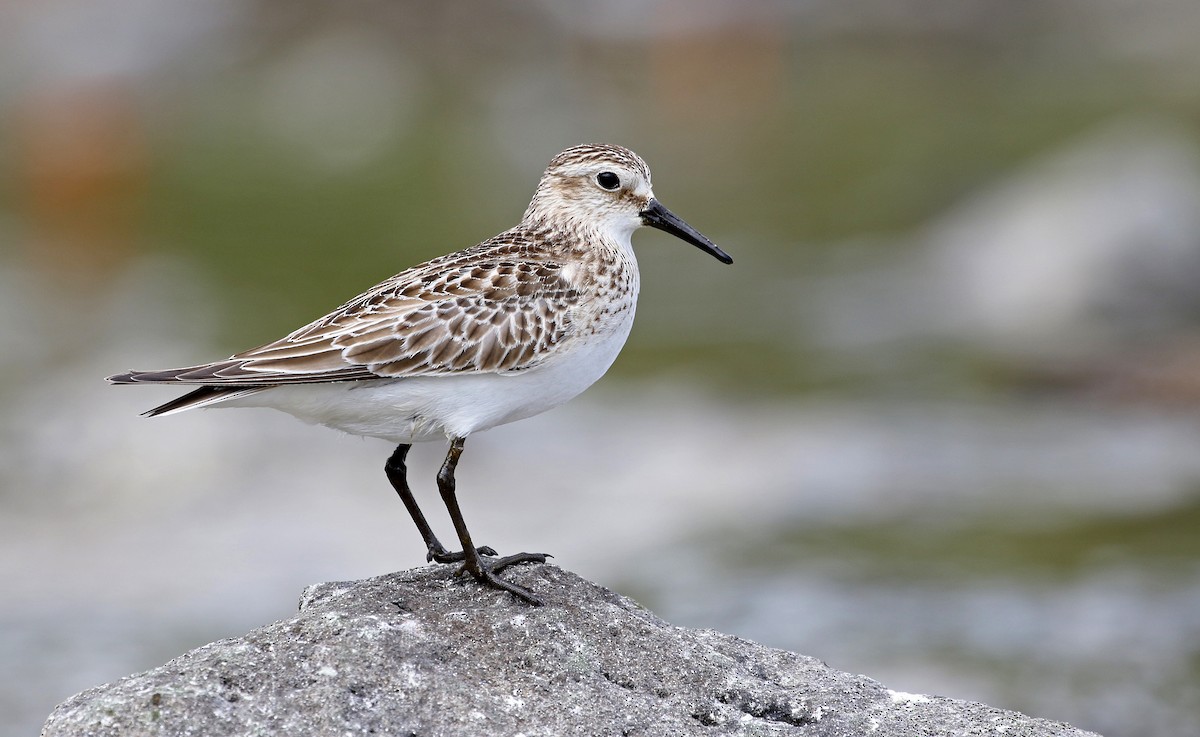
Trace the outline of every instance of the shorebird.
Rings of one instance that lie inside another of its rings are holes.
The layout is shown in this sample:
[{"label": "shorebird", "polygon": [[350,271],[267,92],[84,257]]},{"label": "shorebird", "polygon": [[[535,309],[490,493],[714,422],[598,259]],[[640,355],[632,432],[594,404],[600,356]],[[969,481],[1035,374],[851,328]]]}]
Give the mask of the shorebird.
[{"label": "shorebird", "polygon": [[[474,545],[456,498],[455,471],[469,434],[542,413],[575,397],[600,378],[613,363],[631,330],[640,281],[630,235],[644,225],[669,232],[729,265],[733,258],[655,199],[649,167],[636,153],[617,145],[593,144],[570,147],[550,160],[519,225],[478,244],[407,269],[282,338],[219,361],[181,368],[130,372],[107,377],[110,383],[199,385],[194,390],[143,414],[157,417],[199,407],[271,407],[306,421],[398,444],[385,465],[386,474],[424,539],[428,561],[460,564],[458,571],[534,605],[543,604],[536,594],[497,575],[507,566],[545,562],[547,554],[523,553],[499,557],[491,547]],[[405,462],[412,443],[445,438],[450,446],[437,476],[437,486],[463,548],[452,553],[438,540],[409,487]]]}]

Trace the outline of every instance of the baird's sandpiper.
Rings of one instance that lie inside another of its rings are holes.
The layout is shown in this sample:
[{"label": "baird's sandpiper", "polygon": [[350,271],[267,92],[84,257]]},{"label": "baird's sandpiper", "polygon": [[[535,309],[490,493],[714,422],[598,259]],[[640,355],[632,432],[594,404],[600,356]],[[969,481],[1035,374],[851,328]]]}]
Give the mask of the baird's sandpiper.
[{"label": "baird's sandpiper", "polygon": [[[193,391],[144,413],[154,417],[199,407],[273,407],[309,422],[398,444],[384,470],[423,536],[429,561],[462,563],[459,571],[535,605],[543,603],[534,593],[495,575],[508,565],[546,561],[546,554],[520,553],[499,558],[489,546],[475,547],[456,499],[454,474],[467,435],[541,413],[574,398],[601,377],[617,357],[632,327],[640,277],[630,238],[634,230],[645,225],[671,233],[729,265],[731,257],[659,203],[652,192],[650,169],[636,153],[616,145],[581,145],[567,149],[551,160],[519,225],[477,245],[407,269],[285,337],[216,362],[176,369],[128,372],[107,378],[117,384],[158,383],[198,385]],[[452,553],[437,538],[408,487],[405,460],[412,442],[449,438],[450,447],[436,480],[463,549]]]}]

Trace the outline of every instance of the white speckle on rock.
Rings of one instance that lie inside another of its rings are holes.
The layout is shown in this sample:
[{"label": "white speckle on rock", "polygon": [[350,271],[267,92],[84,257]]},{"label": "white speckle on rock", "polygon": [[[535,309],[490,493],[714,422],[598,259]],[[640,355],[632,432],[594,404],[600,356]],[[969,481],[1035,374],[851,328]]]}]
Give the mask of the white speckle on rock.
[{"label": "white speckle on rock", "polygon": [[522,614],[517,614],[511,618],[510,623],[514,626],[523,626],[526,620],[526,615]]},{"label": "white speckle on rock", "polygon": [[[824,714],[824,708],[819,706],[812,711],[811,718],[815,721],[820,721]],[[792,717],[798,717],[802,715],[799,708],[792,710]]]},{"label": "white speckle on rock", "polygon": [[506,709],[510,711],[523,708],[525,705],[525,700],[513,694],[504,697],[504,705]]},{"label": "white speckle on rock", "polygon": [[890,694],[892,702],[896,704],[912,704],[927,703],[931,701],[930,697],[923,695],[891,690],[887,691]]},{"label": "white speckle on rock", "polygon": [[330,677],[336,677],[338,673],[337,669],[327,665],[323,666],[317,670],[317,674],[320,675]]},{"label": "white speckle on rock", "polygon": [[401,663],[398,670],[401,681],[406,688],[416,688],[421,684],[422,680],[421,676],[413,664],[409,663]]},{"label": "white speckle on rock", "polygon": [[406,619],[398,624],[393,626],[396,629],[407,633],[411,635],[416,635],[423,634],[424,629],[420,621],[414,618],[412,619]]}]

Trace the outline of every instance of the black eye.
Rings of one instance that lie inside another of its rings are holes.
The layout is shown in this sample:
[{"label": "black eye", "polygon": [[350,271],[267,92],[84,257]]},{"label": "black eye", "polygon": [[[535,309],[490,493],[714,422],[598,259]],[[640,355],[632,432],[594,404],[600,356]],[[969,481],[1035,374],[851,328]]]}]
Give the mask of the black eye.
[{"label": "black eye", "polygon": [[620,187],[620,179],[615,173],[608,171],[600,172],[596,177],[596,181],[599,186],[607,190],[613,191]]}]

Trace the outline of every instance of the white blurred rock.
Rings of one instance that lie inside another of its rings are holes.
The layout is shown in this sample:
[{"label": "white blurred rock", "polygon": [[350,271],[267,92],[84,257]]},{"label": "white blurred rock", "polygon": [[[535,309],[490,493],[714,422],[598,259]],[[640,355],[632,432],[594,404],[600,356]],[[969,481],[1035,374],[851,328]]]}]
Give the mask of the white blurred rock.
[{"label": "white blurred rock", "polygon": [[928,229],[925,265],[939,299],[926,305],[931,328],[1003,352],[1054,354],[1099,348],[1140,331],[1167,328],[1200,306],[1195,286],[1200,280],[1200,152],[1192,139],[1165,120],[1117,120],[1065,149],[1035,162],[962,204]]}]

